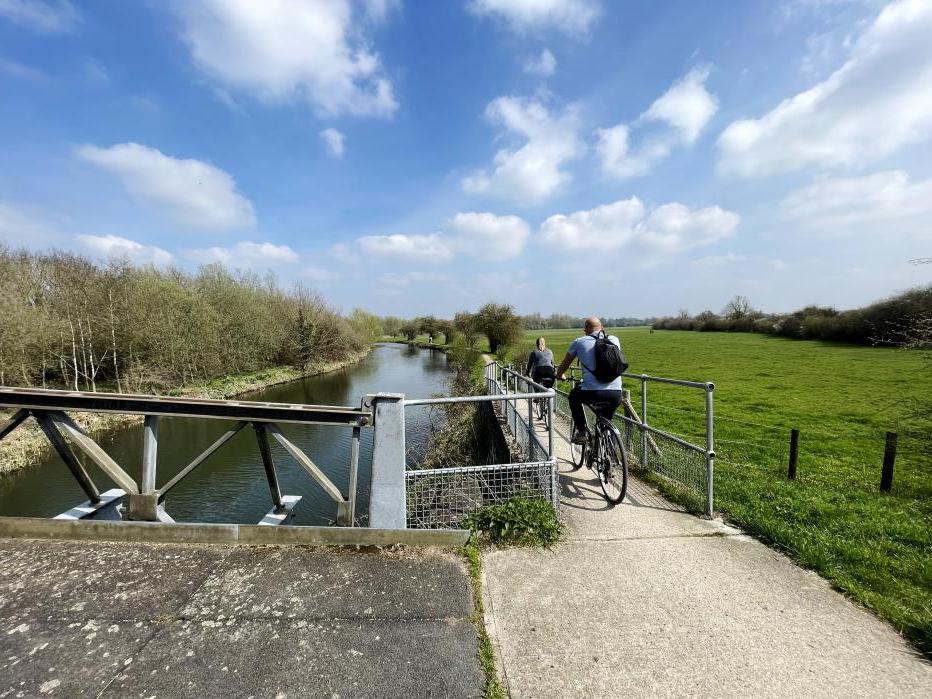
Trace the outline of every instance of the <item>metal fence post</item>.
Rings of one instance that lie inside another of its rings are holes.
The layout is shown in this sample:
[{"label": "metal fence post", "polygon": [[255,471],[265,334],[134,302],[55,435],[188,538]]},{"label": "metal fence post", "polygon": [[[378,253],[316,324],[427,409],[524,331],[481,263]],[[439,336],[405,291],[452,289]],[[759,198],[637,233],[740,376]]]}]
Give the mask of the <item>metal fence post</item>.
[{"label": "metal fence post", "polygon": [[642,374],[641,383],[641,465],[644,469],[648,467],[648,432],[646,428],[648,419],[647,410],[648,405],[647,392],[647,379]]},{"label": "metal fence post", "polygon": [[713,497],[714,460],[715,456],[714,449],[714,437],[713,433],[714,423],[714,412],[713,401],[714,383],[708,383],[706,390],[706,473],[707,484],[706,513],[710,518],[713,513]]},{"label": "metal fence post", "polygon": [[142,471],[140,483],[139,494],[131,493],[128,497],[128,506],[127,515],[130,520],[156,521],[160,519],[159,514],[158,493],[156,489],[156,474],[157,452],[159,429],[159,415],[146,415],[144,419],[144,433]]},{"label": "metal fence post", "polygon": [[373,528],[406,529],[406,493],[405,480],[406,462],[404,394],[392,393],[379,393],[370,397],[373,412],[374,428],[370,493],[369,526]]},{"label": "metal fence post", "polygon": [[550,460],[554,460],[554,431],[555,403],[556,399],[555,395],[549,398],[547,404],[547,409],[549,414],[548,427],[548,453]]}]

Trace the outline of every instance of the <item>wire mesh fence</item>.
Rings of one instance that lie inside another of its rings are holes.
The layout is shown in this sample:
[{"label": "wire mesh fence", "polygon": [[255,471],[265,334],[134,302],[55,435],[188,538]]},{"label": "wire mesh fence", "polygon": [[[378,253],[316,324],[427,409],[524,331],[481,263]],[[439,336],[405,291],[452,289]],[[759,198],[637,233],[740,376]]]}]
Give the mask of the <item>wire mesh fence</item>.
[{"label": "wire mesh fence", "polygon": [[[503,396],[511,389],[527,392],[528,384],[510,376],[506,387],[498,370],[486,373],[487,394],[503,398],[491,404],[446,402],[423,405],[405,405],[406,429],[406,499],[408,528],[435,528],[460,526],[465,518],[482,507],[516,497],[543,497],[557,507],[556,462],[526,417],[528,399],[508,399]],[[490,420],[496,423],[490,432]]]},{"label": "wire mesh fence", "polygon": [[443,528],[460,526],[467,517],[484,506],[499,503],[514,497],[542,497],[551,502],[556,498],[554,464],[548,460],[534,463],[508,464],[425,470],[410,470],[406,472],[407,522],[408,528]]}]

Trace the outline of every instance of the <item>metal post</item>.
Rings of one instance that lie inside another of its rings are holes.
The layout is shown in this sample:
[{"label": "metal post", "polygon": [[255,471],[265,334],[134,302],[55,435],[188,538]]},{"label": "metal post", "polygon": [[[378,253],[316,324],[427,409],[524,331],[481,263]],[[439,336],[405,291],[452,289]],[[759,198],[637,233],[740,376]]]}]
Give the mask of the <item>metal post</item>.
[{"label": "metal post", "polygon": [[350,521],[349,526],[354,526],[355,522],[355,508],[357,493],[357,482],[360,434],[360,427],[353,427],[352,433],[348,499],[349,501],[349,517]]},{"label": "metal post", "polygon": [[272,457],[265,423],[253,423],[254,428],[268,482],[273,503],[276,509],[282,509],[283,503],[280,488],[274,464]]},{"label": "metal post", "polygon": [[369,520],[371,528],[406,529],[407,511],[405,478],[406,462],[404,394],[380,393],[371,397],[374,421],[373,449],[371,475]]},{"label": "metal post", "polygon": [[880,492],[891,492],[892,486],[898,437],[896,432],[887,432],[886,437],[884,457],[880,487]]},{"label": "metal post", "polygon": [[642,459],[641,460],[641,465],[644,469],[648,467],[648,432],[646,428],[648,419],[647,410],[648,405],[647,392],[647,379],[642,376],[641,383],[641,450]]},{"label": "metal post", "polygon": [[791,429],[790,447],[788,468],[788,472],[787,476],[789,480],[796,480],[797,471],[799,438],[799,430],[795,428]]},{"label": "metal post", "polygon": [[714,423],[714,413],[713,400],[714,384],[708,383],[706,390],[706,439],[707,443],[706,460],[707,492],[706,515],[711,517],[713,513],[713,496],[714,460],[715,456],[713,427]]},{"label": "metal post", "polygon": [[[528,417],[527,421],[528,441],[527,451],[529,460],[533,460],[533,445],[535,437],[534,416],[534,406],[532,398],[528,398],[527,403]],[[525,391],[530,392],[530,387],[525,381]]]},{"label": "metal post", "polygon": [[555,396],[551,396],[548,400],[547,409],[549,414],[548,435],[548,453],[549,459],[554,460],[554,429],[555,407]]},{"label": "metal post", "polygon": [[149,494],[155,492],[156,480],[157,450],[160,418],[156,415],[146,415],[144,421],[144,438],[142,472],[140,491],[144,494]]},{"label": "metal post", "polygon": [[139,494],[130,493],[128,497],[128,506],[127,515],[128,519],[138,521],[159,521],[159,514],[158,493],[156,489],[157,453],[159,429],[159,415],[146,415],[144,419],[144,434],[142,472],[140,483]]}]

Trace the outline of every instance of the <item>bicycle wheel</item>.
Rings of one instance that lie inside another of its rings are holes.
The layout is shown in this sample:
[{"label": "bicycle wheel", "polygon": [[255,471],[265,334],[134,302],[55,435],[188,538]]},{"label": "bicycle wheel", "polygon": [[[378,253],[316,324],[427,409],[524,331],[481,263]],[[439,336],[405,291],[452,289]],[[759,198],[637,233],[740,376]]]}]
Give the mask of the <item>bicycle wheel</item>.
[{"label": "bicycle wheel", "polygon": [[627,457],[623,447],[619,432],[615,426],[601,419],[598,426],[600,440],[602,444],[599,456],[599,481],[606,500],[613,504],[617,504],[623,501],[627,490],[628,474]]},{"label": "bicycle wheel", "polygon": [[572,441],[572,438],[575,433],[575,425],[571,423],[569,439],[570,443],[570,448],[573,468],[571,469],[574,471],[578,470],[585,462],[588,444],[577,444]]}]

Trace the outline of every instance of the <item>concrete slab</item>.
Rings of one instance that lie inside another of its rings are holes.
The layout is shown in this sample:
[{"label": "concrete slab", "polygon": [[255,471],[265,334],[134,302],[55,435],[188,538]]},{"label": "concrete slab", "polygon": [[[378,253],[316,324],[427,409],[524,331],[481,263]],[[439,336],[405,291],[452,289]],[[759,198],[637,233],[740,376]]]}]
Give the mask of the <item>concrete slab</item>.
[{"label": "concrete slab", "polygon": [[463,647],[475,644],[475,630],[467,620],[382,621],[376,622],[283,620],[235,620],[217,621],[186,621],[171,625],[144,648],[137,660],[118,674],[103,696],[151,696],[154,677],[161,696],[301,697],[312,696],[464,697],[481,695],[483,676],[473,658],[462,654]]},{"label": "concrete slab", "polygon": [[400,553],[386,552],[378,556],[367,553],[341,552],[261,547],[236,549],[230,552],[221,569],[210,575],[184,606],[181,613],[186,618],[213,617],[258,618],[428,619],[465,618],[471,613],[472,605],[466,574],[459,556],[448,552],[405,551]]},{"label": "concrete slab", "polygon": [[[567,525],[568,539],[550,551],[512,549],[490,552],[483,556],[484,588],[488,621],[511,697],[716,696],[807,696],[932,697],[932,668],[890,626],[830,588],[827,582],[759,542],[719,522],[692,517],[666,501],[648,485],[633,481],[630,500],[613,508],[607,507],[591,472],[562,473],[562,513]],[[563,438],[556,442],[559,457],[569,457],[569,444]]]},{"label": "concrete slab", "polygon": [[476,632],[469,620],[473,603],[465,569],[453,553],[433,550],[356,551],[310,548],[0,540],[0,683],[0,697],[73,696],[243,697],[366,696],[480,696],[485,679],[478,662]]}]

